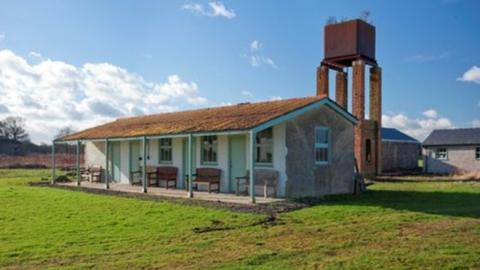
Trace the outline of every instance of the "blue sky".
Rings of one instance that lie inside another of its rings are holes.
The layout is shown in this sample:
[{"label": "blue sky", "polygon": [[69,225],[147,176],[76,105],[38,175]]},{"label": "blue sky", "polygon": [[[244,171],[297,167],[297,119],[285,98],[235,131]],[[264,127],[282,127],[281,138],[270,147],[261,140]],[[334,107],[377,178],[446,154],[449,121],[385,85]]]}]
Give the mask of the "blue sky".
[{"label": "blue sky", "polygon": [[[57,129],[67,125],[79,129],[129,115],[235,103],[250,101],[307,96],[315,94],[315,70],[323,57],[323,28],[328,17],[356,18],[365,10],[372,12],[370,18],[377,29],[377,61],[383,69],[383,108],[385,125],[396,127],[421,139],[434,128],[469,127],[480,124],[480,68],[480,45],[480,1],[454,0],[422,1],[273,1],[2,1],[0,12],[0,80],[0,94],[0,117],[19,114],[27,119],[27,127],[34,142],[49,141]],[[458,80],[469,70],[465,80]],[[49,105],[48,98],[56,99]]]}]

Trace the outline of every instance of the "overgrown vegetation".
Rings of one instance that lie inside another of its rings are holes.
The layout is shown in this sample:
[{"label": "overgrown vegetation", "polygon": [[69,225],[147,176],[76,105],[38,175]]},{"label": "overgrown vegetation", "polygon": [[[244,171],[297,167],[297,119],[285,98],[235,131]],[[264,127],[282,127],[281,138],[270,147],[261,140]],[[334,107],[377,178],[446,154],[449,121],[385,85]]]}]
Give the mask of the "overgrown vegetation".
[{"label": "overgrown vegetation", "polygon": [[475,182],[410,183],[381,183],[371,186],[369,191],[359,196],[333,196],[318,206],[278,215],[274,223],[265,222],[265,215],[243,214],[178,204],[99,195],[55,189],[28,186],[27,181],[37,181],[49,175],[49,170],[0,170],[0,268],[7,269],[66,268],[132,269],[147,268],[210,269],[296,269],[300,268],[335,269],[413,268],[448,269],[480,268],[480,184]]}]

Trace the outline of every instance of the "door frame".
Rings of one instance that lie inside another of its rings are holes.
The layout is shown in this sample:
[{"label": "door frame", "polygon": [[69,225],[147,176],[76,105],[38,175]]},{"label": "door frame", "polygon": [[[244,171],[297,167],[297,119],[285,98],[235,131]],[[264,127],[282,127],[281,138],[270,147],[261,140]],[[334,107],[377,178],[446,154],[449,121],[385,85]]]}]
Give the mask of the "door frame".
[{"label": "door frame", "polygon": [[229,155],[228,164],[228,175],[229,173],[228,182],[228,191],[231,192],[235,192],[234,184],[233,169],[233,156],[232,139],[237,138],[241,138],[243,141],[243,147],[241,148],[244,154],[243,153],[243,158],[241,162],[243,163],[245,168],[245,173],[246,171],[247,166],[246,157],[246,146],[247,140],[246,135],[240,134],[238,135],[230,135],[228,138],[228,157]]}]

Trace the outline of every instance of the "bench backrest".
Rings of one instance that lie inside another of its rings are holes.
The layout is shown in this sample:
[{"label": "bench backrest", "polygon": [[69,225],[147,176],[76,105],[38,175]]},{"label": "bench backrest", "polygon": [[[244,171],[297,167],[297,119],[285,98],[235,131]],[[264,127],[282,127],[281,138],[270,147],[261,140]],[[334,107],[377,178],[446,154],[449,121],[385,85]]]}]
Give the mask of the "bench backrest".
[{"label": "bench backrest", "polygon": [[162,167],[157,167],[157,171],[159,178],[166,177],[170,178],[175,177],[177,177],[178,169],[177,167],[169,166],[160,166]]},{"label": "bench backrest", "polygon": [[91,173],[98,173],[103,171],[101,170],[103,170],[101,166],[89,166],[87,170]]},{"label": "bench backrest", "polygon": [[279,176],[278,171],[274,170],[264,169],[256,169],[255,172],[255,185],[265,185],[265,183],[269,186],[275,186],[278,184],[278,180]]},{"label": "bench backrest", "polygon": [[196,172],[197,177],[201,178],[203,177],[212,178],[216,178],[220,179],[221,174],[221,170],[217,168],[198,168],[197,167]]}]

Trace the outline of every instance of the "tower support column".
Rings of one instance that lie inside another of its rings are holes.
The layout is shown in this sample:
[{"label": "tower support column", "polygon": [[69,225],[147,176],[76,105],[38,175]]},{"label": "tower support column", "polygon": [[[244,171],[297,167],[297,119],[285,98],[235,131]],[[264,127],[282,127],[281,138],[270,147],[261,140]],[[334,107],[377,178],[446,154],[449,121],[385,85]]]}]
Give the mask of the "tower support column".
[{"label": "tower support column", "polygon": [[321,65],[321,66],[317,68],[317,96],[328,96],[329,94],[329,70],[327,66],[323,65]]}]

